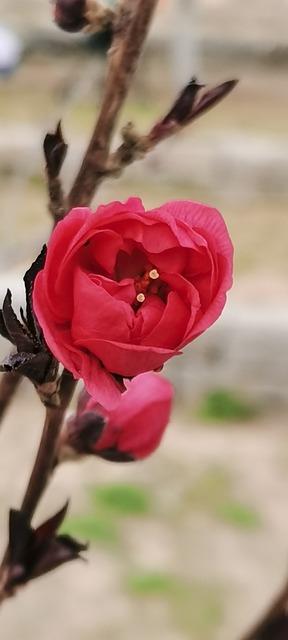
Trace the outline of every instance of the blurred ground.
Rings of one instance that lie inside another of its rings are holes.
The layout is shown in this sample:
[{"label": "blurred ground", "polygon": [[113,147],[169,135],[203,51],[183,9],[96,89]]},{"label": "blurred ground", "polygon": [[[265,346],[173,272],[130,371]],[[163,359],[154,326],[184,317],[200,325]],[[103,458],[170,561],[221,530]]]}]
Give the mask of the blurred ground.
[{"label": "blurred ground", "polygon": [[[277,0],[277,12],[274,2],[246,2],[202,0],[199,26],[202,30],[201,76],[209,85],[233,77],[241,78],[237,89],[226,100],[179,137],[165,143],[143,162],[129,168],[121,180],[104,184],[95,203],[139,195],[148,208],[174,198],[194,198],[214,205],[223,213],[235,246],[235,283],[221,321],[164,370],[174,381],[177,392],[176,410],[161,450],[145,463],[118,467],[97,460],[60,468],[39,512],[38,520],[62,506],[68,496],[73,496],[67,529],[81,540],[91,539],[88,564],[74,563],[28,587],[14,602],[6,602],[2,612],[2,640],[51,640],[52,636],[64,640],[90,640],[98,636],[105,640],[143,640],[149,635],[165,640],[223,640],[235,638],[253,621],[287,573],[287,502],[288,468],[287,425],[288,339],[287,182],[288,156],[286,26],[287,3]],[[20,301],[20,275],[47,238],[50,228],[43,175],[41,147],[44,134],[62,117],[64,133],[70,147],[64,179],[66,186],[76,169],[93,123],[104,80],[103,60],[69,52],[56,59],[39,48],[27,56],[12,77],[0,80],[0,202],[3,220],[0,230],[1,294],[8,285]],[[42,415],[32,389],[25,383],[0,435],[2,450],[0,473],[1,541],[4,547],[7,506],[18,506],[40,433]],[[166,49],[147,49],[121,123],[132,119],[141,131],[146,131],[171,104],[175,90]],[[49,6],[37,0],[16,4],[2,1],[8,23],[28,34],[47,27]],[[158,20],[160,41],[168,26]],[[202,416],[210,417],[208,423],[201,421],[198,408],[202,402]],[[225,409],[232,404],[232,411],[224,423]],[[240,401],[233,405],[233,392]],[[1,354],[8,348],[1,342]]]},{"label": "blurred ground", "polygon": [[[165,640],[224,640],[238,637],[261,610],[286,573],[287,541],[287,494],[288,468],[286,415],[278,414],[242,423],[204,426],[192,415],[188,421],[176,412],[161,448],[150,460],[133,465],[121,466],[94,460],[76,465],[68,464],[59,470],[39,512],[37,520],[61,507],[69,495],[73,497],[66,529],[82,540],[92,540],[86,556],[90,564],[76,562],[28,586],[13,602],[6,602],[1,613],[4,640],[28,640],[59,638],[66,640],[89,640],[98,636],[106,640],[143,640],[149,635]],[[18,409],[13,407],[1,436],[2,460],[0,471],[1,489],[1,538],[3,542],[7,506],[17,506],[40,432],[41,413],[31,388],[27,384],[20,393]]]}]

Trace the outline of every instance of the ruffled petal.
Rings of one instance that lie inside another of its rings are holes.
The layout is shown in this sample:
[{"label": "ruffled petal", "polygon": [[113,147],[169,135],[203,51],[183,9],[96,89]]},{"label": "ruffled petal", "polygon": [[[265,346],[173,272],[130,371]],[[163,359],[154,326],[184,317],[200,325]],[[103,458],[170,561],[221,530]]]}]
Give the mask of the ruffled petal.
[{"label": "ruffled petal", "polygon": [[[74,308],[71,327],[71,336],[86,349],[86,339],[95,339],[99,338],[103,339],[128,342],[134,319],[134,314],[130,305],[122,301],[111,295],[101,286],[101,280],[97,285],[88,274],[83,271],[79,267],[75,269],[74,280]],[[121,291],[121,286],[114,282],[114,287]],[[131,286],[129,283],[128,287],[129,291]]]},{"label": "ruffled petal", "polygon": [[[168,349],[146,346],[118,343],[114,341],[89,338],[85,340],[85,347],[102,362],[104,367],[109,371],[116,373],[124,377],[131,377],[149,371],[158,369],[169,359],[173,356],[179,355],[179,351],[172,349]],[[82,348],[82,341],[75,340],[74,345]]]}]

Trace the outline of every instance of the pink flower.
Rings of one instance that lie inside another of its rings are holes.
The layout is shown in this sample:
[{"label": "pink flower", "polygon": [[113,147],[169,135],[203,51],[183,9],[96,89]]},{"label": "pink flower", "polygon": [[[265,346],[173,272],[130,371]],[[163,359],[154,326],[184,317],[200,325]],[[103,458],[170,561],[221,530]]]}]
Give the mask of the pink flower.
[{"label": "pink flower", "polygon": [[169,420],[172,405],[173,389],[171,383],[157,374],[149,372],[138,376],[131,381],[126,381],[126,390],[120,397],[120,401],[115,409],[109,411],[91,397],[84,388],[80,396],[76,415],[68,420],[61,438],[62,454],[70,450],[79,454],[90,453],[112,461],[130,461],[147,457],[158,447]]},{"label": "pink flower", "polygon": [[125,203],[116,202],[99,207],[93,215],[88,208],[76,208],[56,227],[49,242],[45,267],[36,277],[33,298],[34,309],[46,341],[54,356],[77,378],[83,378],[87,391],[109,409],[119,401],[121,390],[119,379],[158,369],[169,359],[214,323],[222,312],[226,299],[226,293],[232,283],[232,245],[224,222],[218,210],[192,201],[172,201],[150,211],[145,211],[139,199],[130,199]]}]

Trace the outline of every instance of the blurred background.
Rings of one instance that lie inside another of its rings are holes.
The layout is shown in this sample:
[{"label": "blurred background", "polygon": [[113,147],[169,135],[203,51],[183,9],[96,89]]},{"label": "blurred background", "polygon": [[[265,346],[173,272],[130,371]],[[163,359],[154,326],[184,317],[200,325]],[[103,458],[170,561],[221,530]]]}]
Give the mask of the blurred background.
[{"label": "blurred background", "polygon": [[[39,519],[61,507],[69,495],[73,499],[65,530],[83,540],[91,540],[87,563],[73,563],[31,585],[14,601],[6,602],[2,612],[3,640],[48,640],[59,636],[63,640],[145,640],[148,634],[160,640],[226,640],[239,636],[260,613],[286,574],[288,553],[288,437],[287,433],[288,331],[288,227],[287,206],[288,184],[288,85],[287,0],[160,0],[151,33],[120,123],[132,120],[143,134],[168,109],[180,88],[195,74],[209,86],[236,77],[241,81],[230,96],[179,136],[163,143],[143,161],[129,168],[119,181],[105,181],[94,204],[137,195],[149,208],[174,198],[190,198],[216,206],[223,214],[235,247],[235,283],[220,321],[163,370],[176,387],[175,411],[161,448],[148,462],[124,466],[93,460],[74,466],[68,464],[59,470],[39,511]],[[49,0],[0,0],[0,201],[2,220],[0,231],[0,293],[10,287],[18,303],[22,297],[21,277],[49,235],[51,222],[47,213],[42,146],[43,136],[61,119],[69,151],[64,170],[64,185],[70,185],[91,132],[104,84],[109,34],[94,38],[61,33],[52,22]],[[24,382],[16,404],[10,411],[1,434],[1,539],[4,546],[7,506],[18,506],[40,436],[43,413],[30,386]],[[0,346],[3,357],[10,347],[2,341]]]}]

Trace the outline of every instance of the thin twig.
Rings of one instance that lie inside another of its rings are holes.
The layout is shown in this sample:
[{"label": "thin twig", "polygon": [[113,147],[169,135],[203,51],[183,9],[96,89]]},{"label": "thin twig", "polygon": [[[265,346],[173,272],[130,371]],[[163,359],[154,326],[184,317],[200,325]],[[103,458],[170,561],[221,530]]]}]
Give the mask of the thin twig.
[{"label": "thin twig", "polygon": [[276,597],[268,607],[265,613],[249,632],[242,637],[241,640],[287,640],[288,636],[288,581],[286,581],[284,585]]},{"label": "thin twig", "polygon": [[150,22],[158,0],[124,0],[119,6],[118,13],[115,20],[115,27],[114,36],[109,54],[109,67],[105,90],[98,120],[78,174],[68,197],[68,209],[72,208],[76,202],[78,206],[85,206],[89,205],[106,171],[106,163],[109,153],[111,140],[117,121],[118,116],[128,92],[133,74],[149,27]]},{"label": "thin twig", "polygon": [[[61,402],[60,406],[51,407],[47,407],[43,431],[38,451],[34,465],[26,491],[21,506],[21,510],[26,517],[28,522],[30,522],[40,499],[51,477],[56,456],[56,447],[64,416],[67,408],[72,398],[77,382],[73,378],[72,374],[64,369],[61,378],[60,394]],[[11,591],[6,589],[6,581],[9,574],[8,570],[9,556],[9,548],[7,547],[3,557],[0,569],[0,604],[6,599],[14,595]]]},{"label": "thin twig", "polygon": [[36,459],[22,503],[21,510],[30,522],[37,505],[49,481],[55,458],[56,448],[56,444],[62,424],[63,418],[74,392],[77,383],[69,372],[64,370],[61,377],[60,394],[60,406],[51,406],[47,407],[43,431]]}]

